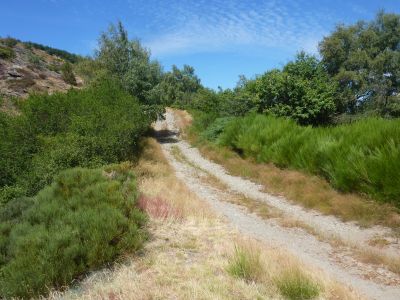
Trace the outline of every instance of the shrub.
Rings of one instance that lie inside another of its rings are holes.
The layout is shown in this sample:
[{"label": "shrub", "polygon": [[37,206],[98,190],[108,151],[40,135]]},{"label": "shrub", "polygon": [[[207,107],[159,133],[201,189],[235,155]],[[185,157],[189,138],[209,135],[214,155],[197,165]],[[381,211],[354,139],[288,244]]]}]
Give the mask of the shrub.
[{"label": "shrub", "polygon": [[41,65],[41,61],[40,57],[33,53],[34,52],[29,52],[28,60],[30,64],[31,64],[35,67],[39,68]]},{"label": "shrub", "polygon": [[13,49],[9,47],[0,45],[0,58],[3,59],[11,59],[15,57],[15,53]]},{"label": "shrub", "polygon": [[314,282],[303,273],[299,270],[287,270],[280,275],[276,280],[276,284],[281,293],[285,298],[293,300],[303,300],[316,298],[320,294],[320,289],[319,285]]},{"label": "shrub", "polygon": [[0,42],[3,42],[7,47],[12,48],[20,41],[16,39],[8,36],[8,37],[0,39]]},{"label": "shrub", "polygon": [[336,88],[336,84],[329,79],[328,75],[316,57],[309,56],[302,52],[297,55],[296,60],[285,65],[282,71],[278,70],[271,70],[255,80],[255,91],[259,98],[258,107],[258,112],[268,112],[278,116],[289,117],[304,125],[316,125],[329,123],[335,110],[335,104],[334,100]]},{"label": "shrub", "polygon": [[45,51],[47,53],[50,55],[55,55],[71,63],[75,63],[79,61],[81,58],[79,55],[73,54],[66,51],[54,48],[36,43],[30,42],[23,42],[23,43],[27,49],[33,49],[33,48]]},{"label": "shrub", "polygon": [[70,169],[59,174],[51,185],[42,190],[32,199],[28,198],[24,201],[13,201],[8,203],[0,215],[0,249],[1,253],[0,268],[0,294],[1,298],[20,297],[27,298],[46,294],[50,287],[61,288],[71,283],[74,278],[89,270],[92,270],[114,259],[126,251],[131,251],[139,248],[145,237],[142,227],[145,221],[144,215],[135,207],[137,192],[135,180],[128,164],[107,166],[103,169]]},{"label": "shrub", "polygon": [[225,117],[221,118],[217,118],[202,132],[201,136],[206,139],[212,141],[216,141],[217,139],[223,131],[227,123],[228,124],[233,118],[231,117]]},{"label": "shrub", "polygon": [[104,80],[93,82],[93,86],[83,90],[72,90],[66,93],[56,93],[52,95],[31,95],[21,106],[21,115],[12,117],[0,112],[0,193],[3,201],[7,201],[12,193],[1,191],[4,187],[8,189],[15,185],[24,190],[31,196],[51,182],[54,176],[61,170],[73,167],[97,167],[102,164],[113,163],[135,158],[140,149],[139,144],[140,137],[145,133],[150,123],[150,118],[144,114],[142,108],[136,99],[125,92],[115,82]]},{"label": "shrub", "polygon": [[62,65],[61,70],[62,77],[65,82],[72,85],[77,85],[76,79],[72,69],[72,65],[68,62],[67,62]]},{"label": "shrub", "polygon": [[400,120],[389,120],[373,118],[367,118],[354,123],[330,127],[313,128],[300,126],[291,120],[260,115],[250,115],[243,118],[237,118],[227,124],[220,138],[221,144],[228,146],[247,157],[255,158],[258,162],[271,162],[281,167],[288,167],[305,171],[325,177],[334,187],[346,192],[357,192],[369,195],[379,200],[393,203],[400,208],[400,177],[396,174],[400,174]]}]

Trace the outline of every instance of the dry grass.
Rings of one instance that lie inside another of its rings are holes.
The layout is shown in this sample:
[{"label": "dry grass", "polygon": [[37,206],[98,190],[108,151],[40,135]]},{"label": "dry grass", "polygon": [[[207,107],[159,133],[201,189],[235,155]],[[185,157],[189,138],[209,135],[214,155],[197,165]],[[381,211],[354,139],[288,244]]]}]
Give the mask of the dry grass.
[{"label": "dry grass", "polygon": [[196,146],[204,156],[213,161],[224,166],[230,174],[243,177],[248,178],[264,186],[267,192],[275,195],[282,196],[294,202],[302,204],[304,207],[314,209],[326,215],[334,215],[345,221],[355,221],[361,226],[383,225],[392,228],[395,232],[400,232],[400,210],[388,204],[382,204],[359,195],[347,193],[348,194],[341,193],[331,187],[327,181],[319,177],[288,169],[281,169],[271,164],[260,164],[255,162],[250,159],[243,159],[235,152],[229,149],[216,146],[203,140],[200,141],[196,133],[190,130],[191,119],[187,115],[189,114],[175,109],[174,112],[177,117],[177,124],[183,132],[187,132],[186,136],[190,142]]},{"label": "dry grass", "polygon": [[163,202],[178,214],[180,218],[195,217],[200,219],[212,217],[213,214],[205,202],[198,199],[196,195],[189,190],[183,183],[177,180],[172,169],[168,164],[159,145],[154,139],[151,138],[145,141],[144,152],[135,170],[139,180],[139,188],[143,197],[154,199],[159,197],[158,203]]},{"label": "dry grass", "polygon": [[370,247],[360,249],[362,248],[355,248],[355,257],[364,263],[384,267],[390,271],[396,274],[400,275],[400,259],[397,257],[390,256],[382,254],[380,250]]},{"label": "dry grass", "polygon": [[186,111],[182,110],[174,110],[167,108],[167,111],[173,111],[176,116],[179,116],[174,120],[176,121],[176,125],[180,130],[181,136],[184,138],[186,138],[188,133],[187,130],[191,124],[193,120],[192,116]]},{"label": "dry grass", "polygon": [[[149,229],[153,237],[146,247],[142,257],[128,260],[124,263],[117,266],[112,270],[107,270],[94,274],[81,283],[79,287],[62,295],[66,299],[282,299],[283,287],[286,281],[286,286],[291,284],[289,276],[295,269],[301,274],[301,278],[306,278],[306,282],[318,287],[321,299],[361,299],[357,294],[327,278],[318,271],[307,269],[298,261],[289,255],[276,249],[268,248],[256,241],[244,239],[235,231],[217,218],[210,222],[200,221],[174,222],[154,221]],[[235,276],[231,276],[227,270],[235,253],[235,246],[248,251],[254,251],[260,255],[251,268],[256,268],[256,272],[250,271],[253,280],[249,280]],[[59,298],[59,294],[54,293],[51,298]]]},{"label": "dry grass", "polygon": [[326,181],[318,177],[304,174],[297,171],[287,170],[280,169],[271,164],[258,164],[251,161],[240,158],[239,156],[227,149],[222,149],[209,145],[204,145],[200,147],[201,153],[210,159],[224,166],[231,174],[248,178],[264,186],[266,191],[275,195],[281,195],[290,200],[301,204],[305,207],[317,210],[326,215],[334,215],[345,221],[355,221],[362,226],[382,225],[390,227],[396,230],[400,229],[400,215],[397,209],[389,205],[377,203],[353,194],[342,194],[330,187]]},{"label": "dry grass", "polygon": [[[398,215],[390,207],[386,210],[387,206],[378,207],[376,203],[360,203],[364,200],[355,195],[343,195],[331,189],[327,183],[314,176],[309,178],[305,175],[295,171],[281,170],[271,165],[258,165],[248,160],[244,160],[230,150],[218,148],[212,145],[204,145],[200,147],[202,153],[208,158],[224,166],[235,175],[250,178],[260,183],[273,182],[272,186],[276,188],[278,183],[279,189],[284,191],[283,186],[288,187],[288,194],[301,195],[302,200],[304,190],[309,190],[311,194],[318,189],[319,193],[316,197],[306,198],[315,201],[320,201],[319,205],[329,210],[328,204],[322,202],[323,197],[330,194],[336,206],[339,202],[350,198],[350,204],[347,202],[342,212],[347,214],[345,220],[355,220],[350,215],[357,216],[359,224],[366,225],[382,224],[392,227],[395,231],[399,229],[396,224]],[[382,248],[391,243],[380,237],[369,242],[370,247],[360,247],[349,242],[332,235],[328,236],[309,225],[294,218],[283,217],[281,212],[262,202],[231,192],[227,186],[205,170],[201,170],[206,176],[200,177],[201,181],[227,194],[224,200],[243,207],[248,211],[264,219],[275,218],[280,226],[291,228],[301,228],[323,241],[329,242],[333,247],[350,247],[354,258],[364,263],[383,267],[396,274],[400,274],[400,259],[381,252],[374,247]],[[173,152],[176,159],[191,165],[177,147]],[[372,216],[368,216],[373,208],[377,211]],[[357,213],[361,206],[368,209]],[[389,220],[384,219],[385,215],[393,217]],[[317,208],[307,203],[307,207]],[[290,174],[288,178],[284,178],[286,174]],[[197,137],[191,136],[192,141]],[[328,214],[328,210],[323,212]],[[325,195],[321,190],[326,192]]]},{"label": "dry grass", "polygon": [[[307,268],[289,254],[274,248],[270,248],[254,240],[245,238],[223,221],[215,216],[206,204],[189,191],[187,187],[177,180],[162,154],[160,147],[153,139],[148,139],[145,152],[135,169],[142,195],[146,199],[144,205],[150,213],[149,228],[151,239],[146,245],[140,257],[129,257],[122,263],[117,264],[112,268],[97,272],[89,276],[75,287],[63,293],[52,292],[49,299],[195,299],[283,299],[282,292],[279,286],[279,279],[284,273],[296,269],[319,287],[320,299],[361,299],[356,293],[324,276],[321,272]],[[251,268],[257,268],[258,272],[252,272],[253,280],[245,280],[240,277],[231,276],[227,270],[235,253],[235,247],[258,254]],[[179,212],[179,218],[175,209]]]}]

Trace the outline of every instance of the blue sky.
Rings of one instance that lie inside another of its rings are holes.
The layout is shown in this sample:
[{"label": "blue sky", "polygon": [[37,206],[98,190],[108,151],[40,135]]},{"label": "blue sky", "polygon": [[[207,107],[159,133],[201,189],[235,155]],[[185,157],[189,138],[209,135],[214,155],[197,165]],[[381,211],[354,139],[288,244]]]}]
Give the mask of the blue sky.
[{"label": "blue sky", "polygon": [[318,41],[334,29],[335,24],[341,23],[350,24],[360,19],[369,20],[373,18],[378,10],[400,13],[400,0],[281,0],[248,1],[242,0],[121,0],[18,0],[14,1],[0,0],[0,36],[10,35],[23,40],[29,40],[85,55],[92,53],[96,46],[98,34],[107,28],[109,23],[121,20],[127,29],[131,38],[139,38],[145,46],[149,47],[154,58],[159,60],[167,71],[173,63],[179,66],[186,64],[194,66],[204,85],[214,88],[219,86],[226,88],[235,86],[240,74],[250,77],[275,67],[280,67],[293,57],[298,50],[305,50],[312,53],[317,53]]}]

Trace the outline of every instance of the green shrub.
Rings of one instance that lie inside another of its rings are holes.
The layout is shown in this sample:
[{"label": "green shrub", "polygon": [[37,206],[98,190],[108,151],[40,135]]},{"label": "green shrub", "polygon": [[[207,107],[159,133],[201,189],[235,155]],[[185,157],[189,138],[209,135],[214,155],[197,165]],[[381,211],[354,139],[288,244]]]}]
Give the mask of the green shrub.
[{"label": "green shrub", "polygon": [[217,139],[223,131],[227,123],[231,120],[232,120],[232,117],[225,117],[221,118],[218,118],[213,121],[201,134],[202,137],[208,140],[212,141],[216,141]]},{"label": "green shrub", "polygon": [[304,300],[316,298],[320,294],[320,289],[319,285],[314,282],[299,270],[287,270],[280,275],[276,281],[276,285],[277,285],[280,292],[285,298],[292,300]]},{"label": "green shrub", "polygon": [[287,167],[302,170],[322,176],[329,180],[334,187],[345,192],[357,192],[369,195],[374,198],[400,206],[400,143],[400,120],[389,120],[373,118],[366,118],[354,123],[341,125],[334,127],[324,127],[316,128],[299,126],[292,120],[261,115],[250,115],[243,118],[236,118],[227,124],[220,138],[221,144],[228,146],[247,157],[251,157],[260,162],[271,162],[281,167]]},{"label": "green shrub", "polygon": [[8,36],[8,37],[0,39],[0,42],[4,43],[7,47],[12,48],[20,41],[16,39]]},{"label": "green shrub", "polygon": [[32,48],[38,49],[44,51],[50,55],[54,55],[59,57],[71,63],[75,63],[79,61],[81,58],[79,55],[73,54],[66,51],[54,48],[36,43],[30,42],[23,42],[23,43],[27,49],[34,49]]},{"label": "green shrub", "polygon": [[41,65],[41,61],[40,57],[33,53],[34,52],[29,52],[28,59],[29,63],[31,64],[35,67],[40,67]]},{"label": "green shrub", "polygon": [[140,149],[139,144],[141,136],[146,132],[150,123],[150,117],[146,115],[137,100],[122,90],[114,81],[100,80],[93,83],[91,87],[81,90],[72,90],[66,93],[56,93],[52,95],[31,95],[21,106],[21,115],[15,116],[10,116],[0,112],[0,197],[2,202],[7,202],[13,194],[13,186],[26,191],[26,195],[31,196],[51,182],[54,176],[61,170],[73,167],[97,167],[103,164],[112,163],[132,159],[138,154]]},{"label": "green shrub", "polygon": [[[6,187],[10,191],[10,189],[17,181],[19,176],[27,171],[30,166],[30,159],[29,159],[36,150],[37,146],[37,139],[26,117],[22,116],[16,116],[18,117],[11,116],[3,112],[0,112],[0,189]],[[0,195],[4,196],[5,194],[1,191]],[[6,192],[9,196],[10,192]]]},{"label": "green shrub", "polygon": [[43,189],[33,198],[9,202],[0,214],[0,252],[0,294],[1,298],[20,297],[27,298],[46,294],[51,287],[62,288],[69,284],[77,276],[101,266],[127,251],[138,249],[146,236],[141,228],[145,221],[145,216],[135,207],[137,192],[135,180],[128,163],[99,169],[70,169],[59,174],[51,185]]},{"label": "green shrub", "polygon": [[15,57],[15,53],[13,49],[9,47],[0,45],[0,58],[3,59],[11,59]]},{"label": "green shrub", "polygon": [[61,66],[61,72],[63,80],[67,83],[75,86],[76,85],[77,85],[76,79],[72,69],[72,66],[68,61]]}]

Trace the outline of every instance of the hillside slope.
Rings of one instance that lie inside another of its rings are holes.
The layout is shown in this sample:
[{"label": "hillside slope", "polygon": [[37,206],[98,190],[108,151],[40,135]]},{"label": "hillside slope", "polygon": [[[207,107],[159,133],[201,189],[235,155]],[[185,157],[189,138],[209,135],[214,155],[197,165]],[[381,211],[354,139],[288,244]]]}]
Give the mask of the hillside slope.
[{"label": "hillside slope", "polygon": [[[63,79],[61,68],[66,62],[66,60],[55,55],[52,55],[43,50],[33,47],[29,44],[15,41],[13,42],[8,39],[0,39],[0,97],[7,99],[14,97],[19,97],[26,98],[31,92],[42,92],[53,93],[56,91],[66,91],[73,86]],[[79,78],[76,78],[77,86],[81,86],[83,81]],[[11,105],[10,101],[5,101],[4,105],[6,109]]]}]

